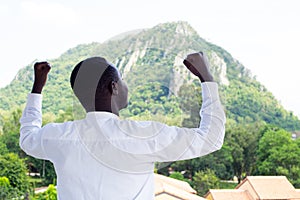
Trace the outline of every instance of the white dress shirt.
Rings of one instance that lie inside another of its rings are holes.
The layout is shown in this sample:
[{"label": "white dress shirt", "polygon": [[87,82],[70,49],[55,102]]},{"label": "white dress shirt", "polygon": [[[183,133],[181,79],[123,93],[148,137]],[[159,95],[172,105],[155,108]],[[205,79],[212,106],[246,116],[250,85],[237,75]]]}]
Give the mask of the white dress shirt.
[{"label": "white dress shirt", "polygon": [[181,128],[150,121],[141,121],[121,120],[114,114],[107,112],[88,112],[85,119],[62,123],[51,123],[42,127],[42,94],[28,94],[28,100],[21,119],[20,146],[27,154],[37,158],[50,160],[54,165],[57,177],[58,200],[93,200],[97,199],[110,200],[131,200],[135,199],[142,200],[154,199],[154,178],[153,171],[155,162],[163,162],[190,159],[208,154],[221,148],[223,143],[225,128],[225,115],[219,99],[218,86],[215,82],[206,82],[201,84],[203,101],[200,112],[201,120],[199,128]]}]

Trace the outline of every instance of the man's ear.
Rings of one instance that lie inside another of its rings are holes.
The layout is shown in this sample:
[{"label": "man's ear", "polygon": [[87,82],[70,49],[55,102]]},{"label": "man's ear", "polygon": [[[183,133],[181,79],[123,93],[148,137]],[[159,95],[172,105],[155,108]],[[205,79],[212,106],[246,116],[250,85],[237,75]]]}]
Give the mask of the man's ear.
[{"label": "man's ear", "polygon": [[111,85],[112,91],[112,95],[118,95],[118,83],[114,81],[112,81]]}]

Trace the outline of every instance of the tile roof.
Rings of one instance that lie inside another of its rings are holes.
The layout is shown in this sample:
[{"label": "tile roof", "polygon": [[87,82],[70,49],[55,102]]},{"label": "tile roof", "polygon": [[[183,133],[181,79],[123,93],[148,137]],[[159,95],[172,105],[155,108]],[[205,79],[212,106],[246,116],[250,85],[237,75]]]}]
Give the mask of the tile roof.
[{"label": "tile roof", "polygon": [[[291,184],[285,176],[249,176],[241,182],[236,188],[239,189],[246,189],[245,184],[247,182],[250,184],[253,190],[261,200],[266,199],[298,199],[300,200],[300,193],[296,191],[292,184]],[[248,188],[249,191],[251,188]]]},{"label": "tile roof", "polygon": [[205,200],[205,199],[197,195],[196,196],[196,191],[186,182],[175,179],[161,175],[157,174],[155,174],[155,199],[158,200],[177,200],[181,199],[192,200]]},{"label": "tile roof", "polygon": [[217,200],[254,200],[254,198],[250,195],[248,191],[239,189],[210,189],[208,193],[204,196],[208,199]]}]

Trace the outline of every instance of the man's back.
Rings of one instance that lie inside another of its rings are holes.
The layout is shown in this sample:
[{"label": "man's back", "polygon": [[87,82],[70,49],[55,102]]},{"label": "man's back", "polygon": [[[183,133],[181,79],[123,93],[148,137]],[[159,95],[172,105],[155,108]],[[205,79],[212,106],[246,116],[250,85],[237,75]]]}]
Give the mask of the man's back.
[{"label": "man's back", "polygon": [[[38,79],[34,83],[32,93],[28,95],[27,103],[21,119],[20,142],[21,148],[28,154],[38,158],[50,160],[54,165],[58,177],[57,182],[59,199],[150,199],[154,199],[154,182],[153,177],[154,163],[190,159],[208,154],[221,148],[223,143],[225,130],[225,115],[219,97],[217,84],[212,79],[205,62],[200,54],[194,54],[189,57],[187,67],[200,78],[202,89],[202,104],[200,112],[201,121],[198,128],[183,128],[171,126],[157,122],[141,122],[118,119],[118,111],[126,105],[127,97],[127,87],[118,75],[112,77],[112,73],[119,72],[113,67],[109,66],[109,71],[104,71],[104,78],[97,87],[96,92],[101,91],[103,85],[108,87],[104,93],[97,93],[95,101],[88,105],[88,101],[82,100],[87,112],[86,118],[81,120],[59,124],[51,123],[42,128],[42,97],[41,92],[49,71],[48,63],[39,63],[35,65],[35,75]],[[92,64],[100,65],[103,59],[92,59]],[[78,71],[72,78],[78,77]],[[108,94],[107,98],[102,94]],[[108,81],[107,77],[113,78]]]},{"label": "man's back", "polygon": [[[90,124],[95,121],[90,119],[91,115],[85,119],[72,122],[68,122],[59,124],[55,123],[48,124],[44,128],[43,140],[41,146],[45,159],[49,159],[54,165],[58,180],[57,179],[58,195],[59,199],[76,199],[80,200],[85,199],[89,200],[100,199],[149,199],[149,197],[154,197],[154,188],[153,171],[145,173],[126,172],[122,171],[122,164],[120,163],[120,169],[113,169],[117,166],[109,166],[109,164],[101,162],[100,158],[95,157],[96,152],[91,152],[92,150],[84,144],[82,136],[86,135],[90,131],[99,130],[99,126],[95,125],[94,127],[90,126],[90,130],[86,130],[85,126]],[[113,114],[109,113],[100,112],[96,114],[100,124],[109,121],[114,120]],[[86,131],[79,133],[78,130],[82,129],[83,127]],[[113,155],[106,155],[106,157],[113,157]]]}]

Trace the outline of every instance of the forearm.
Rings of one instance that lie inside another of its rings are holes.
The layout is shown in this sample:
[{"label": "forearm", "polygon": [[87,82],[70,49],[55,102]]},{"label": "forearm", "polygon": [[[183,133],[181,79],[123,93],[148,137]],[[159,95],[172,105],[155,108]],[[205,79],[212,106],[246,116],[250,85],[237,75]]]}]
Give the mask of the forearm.
[{"label": "forearm", "polygon": [[199,75],[198,79],[199,78],[201,82],[201,83],[210,82],[214,82],[214,79],[212,75],[210,74],[206,75],[205,76],[203,75]]},{"label": "forearm", "polygon": [[43,86],[42,85],[35,82],[34,82],[31,93],[41,94],[43,89]]}]

